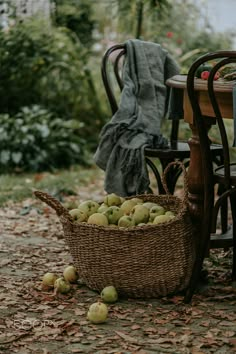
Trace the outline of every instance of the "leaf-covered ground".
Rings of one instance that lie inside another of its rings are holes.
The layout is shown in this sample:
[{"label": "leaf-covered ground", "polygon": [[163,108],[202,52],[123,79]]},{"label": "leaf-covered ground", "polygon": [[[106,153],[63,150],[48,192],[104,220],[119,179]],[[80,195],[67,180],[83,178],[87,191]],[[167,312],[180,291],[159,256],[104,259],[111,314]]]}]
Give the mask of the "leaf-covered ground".
[{"label": "leaf-covered ground", "polygon": [[[152,353],[187,353],[198,354],[207,353],[230,354],[236,352],[236,290],[230,281],[231,251],[214,251],[206,263],[209,273],[209,283],[201,288],[201,292],[195,295],[191,305],[184,305],[182,296],[149,300],[120,299],[117,303],[109,305],[109,318],[105,324],[95,325],[88,322],[86,316],[89,305],[99,299],[99,294],[89,289],[79,281],[68,295],[56,295],[51,291],[46,292],[41,289],[41,279],[44,273],[51,271],[61,275],[65,266],[73,262],[64,241],[62,229],[55,212],[41,202],[32,198],[16,203],[11,203],[0,209],[0,277],[1,281],[0,294],[0,353],[9,354],[15,353],[22,354],[34,353],[43,354],[96,353],[100,354],[117,353],[147,354]],[[102,198],[98,192],[99,186],[94,185],[92,189],[80,189],[80,198],[85,200],[93,193],[96,199]],[[68,197],[69,201],[76,197]]]}]

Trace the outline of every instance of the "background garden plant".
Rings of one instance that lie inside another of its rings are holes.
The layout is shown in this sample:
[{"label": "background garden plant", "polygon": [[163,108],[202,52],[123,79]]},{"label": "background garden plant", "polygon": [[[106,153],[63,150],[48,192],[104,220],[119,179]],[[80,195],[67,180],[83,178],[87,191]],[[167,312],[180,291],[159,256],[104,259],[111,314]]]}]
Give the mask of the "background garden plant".
[{"label": "background garden plant", "polygon": [[1,124],[0,127],[0,168],[3,172],[10,171],[33,171],[52,170],[56,168],[68,167],[72,164],[87,164],[87,160],[85,157],[84,140],[80,135],[80,130],[84,125],[76,119],[70,119],[64,120],[48,110],[37,105],[22,107],[18,113],[14,115],[10,115],[6,113],[0,115]]}]

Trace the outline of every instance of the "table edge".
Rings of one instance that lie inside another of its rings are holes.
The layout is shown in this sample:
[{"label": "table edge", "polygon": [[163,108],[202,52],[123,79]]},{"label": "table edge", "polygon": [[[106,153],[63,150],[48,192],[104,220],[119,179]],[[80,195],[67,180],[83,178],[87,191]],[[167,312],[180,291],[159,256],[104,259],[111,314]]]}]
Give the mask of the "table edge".
[{"label": "table edge", "polygon": [[[167,78],[166,84],[167,86],[181,89],[185,89],[186,87],[187,75],[176,75],[172,77],[168,79]],[[234,84],[235,86],[236,84],[236,80],[228,81],[223,81],[219,79],[220,80],[216,80],[214,84],[214,88],[216,92],[232,92]],[[204,80],[196,78],[195,85],[195,89],[198,91],[206,91],[208,90],[207,85],[207,80]]]}]

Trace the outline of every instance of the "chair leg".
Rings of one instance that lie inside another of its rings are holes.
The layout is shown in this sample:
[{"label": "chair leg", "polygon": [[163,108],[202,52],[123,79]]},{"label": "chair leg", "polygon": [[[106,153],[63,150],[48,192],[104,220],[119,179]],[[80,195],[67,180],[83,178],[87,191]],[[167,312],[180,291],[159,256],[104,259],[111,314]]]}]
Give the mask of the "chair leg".
[{"label": "chair leg", "polygon": [[[223,201],[220,209],[221,221],[221,229],[222,233],[226,233],[228,229],[228,203],[227,199]],[[218,190],[217,192],[218,196],[220,196],[225,192],[223,184],[218,186]]]},{"label": "chair leg", "polygon": [[[183,171],[181,170],[183,169],[178,166],[176,166],[171,179],[171,186],[170,188],[171,194],[174,194],[175,189],[178,179],[182,173]],[[182,161],[184,160],[180,160],[184,165],[186,169],[189,165],[189,160],[188,160],[184,162]]]},{"label": "chair leg", "polygon": [[235,225],[236,225],[234,222],[233,227],[233,257],[232,274],[232,280],[235,281],[236,281],[236,229]]},{"label": "chair leg", "polygon": [[[223,201],[220,212],[221,214],[221,227],[222,233],[226,233],[228,229],[228,203],[226,199],[225,201]],[[224,158],[222,154],[221,155],[217,156],[219,155],[213,157],[213,162],[217,165],[215,166],[219,166],[223,165],[224,161]],[[217,195],[220,196],[224,193],[225,189],[223,185],[219,184],[218,188]]]},{"label": "chair leg", "polygon": [[[166,183],[168,190],[172,195],[173,193],[173,188],[172,175],[174,166],[172,167],[171,167],[166,176]],[[173,162],[173,160],[169,160],[163,159],[165,160],[160,159],[161,167],[162,167],[162,171],[164,171],[168,164],[172,162]]]},{"label": "chair leg", "polygon": [[154,175],[156,179],[158,190],[160,195],[161,194],[165,194],[165,191],[163,187],[161,179],[160,174],[154,163],[153,164],[152,160],[147,157],[145,157],[147,165],[148,165],[154,174]]},{"label": "chair leg", "polygon": [[236,279],[236,203],[235,196],[231,194],[230,199],[232,215],[232,220],[233,226],[232,224],[233,232],[233,253],[232,270],[232,280],[235,281]]},{"label": "chair leg", "polygon": [[194,265],[191,278],[187,289],[185,295],[184,299],[184,303],[190,303],[195,292],[198,281],[200,277],[204,257],[200,256],[200,252],[197,256],[197,258]]},{"label": "chair leg", "polygon": [[193,265],[192,275],[187,289],[185,294],[184,301],[186,303],[190,303],[192,299],[192,297],[196,289],[201,274],[203,263],[209,243],[210,233],[209,227],[204,227],[203,225],[202,232],[202,241],[201,239],[197,248],[196,260],[194,266]]},{"label": "chair leg", "polygon": [[[182,172],[182,169],[177,166],[173,166],[169,171],[166,177],[167,186],[168,190],[171,194],[173,194],[175,189],[176,184],[179,177]],[[154,174],[157,184],[159,194],[166,194],[166,193],[163,187],[160,174],[156,166],[155,165],[149,157],[146,157],[146,162]],[[164,171],[164,170],[170,162],[173,162],[173,160],[168,160],[164,159],[166,160],[160,160],[161,164],[162,171]],[[186,167],[188,163],[189,162],[186,163]]]}]

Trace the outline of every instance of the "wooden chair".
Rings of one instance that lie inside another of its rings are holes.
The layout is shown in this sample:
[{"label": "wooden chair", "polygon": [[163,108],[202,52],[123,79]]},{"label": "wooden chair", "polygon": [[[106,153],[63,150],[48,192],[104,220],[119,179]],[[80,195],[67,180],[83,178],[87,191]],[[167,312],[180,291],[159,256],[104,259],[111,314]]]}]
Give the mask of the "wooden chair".
[{"label": "wooden chair", "polygon": [[[177,160],[184,162],[185,166],[187,167],[189,163],[190,151],[187,141],[179,141],[178,137],[179,129],[179,120],[172,120],[169,138],[169,148],[165,149],[155,149],[145,148],[145,158],[147,164],[155,176],[159,193],[164,194],[165,192],[162,186],[161,179],[161,174],[169,162]],[[109,48],[105,53],[102,60],[102,65],[101,69],[103,82],[112,112],[113,115],[118,109],[118,105],[116,96],[116,92],[114,88],[114,77],[120,91],[123,89],[123,83],[121,73],[121,63],[123,58],[126,54],[126,49],[125,44],[118,44]],[[176,183],[182,171],[177,165],[170,172],[167,177],[167,184],[170,192],[173,193],[175,188]],[[222,148],[218,145],[212,145],[212,149],[215,159],[221,160],[222,154]],[[161,171],[159,171],[153,159],[159,159],[161,167]]]},{"label": "wooden chair", "polygon": [[[209,244],[212,240],[214,247],[224,248],[233,247],[232,274],[232,279],[236,281],[236,185],[236,163],[232,163],[230,156],[229,143],[225,126],[224,119],[223,119],[216,89],[214,89],[214,77],[218,70],[231,63],[236,63],[236,51],[219,51],[204,55],[195,61],[190,68],[187,77],[187,88],[189,97],[194,114],[194,120],[199,134],[204,182],[204,207],[201,228],[201,233],[197,250],[197,256],[190,283],[185,296],[185,302],[190,302],[196,288],[196,285],[199,278],[204,259],[208,250]],[[218,129],[223,149],[223,164],[220,166],[215,166],[213,162],[208,133],[208,128],[206,122],[206,117],[203,116],[199,104],[196,92],[194,89],[195,77],[196,72],[200,65],[213,60],[217,62],[211,70],[208,80],[208,94],[216,119],[216,125]],[[232,227],[224,233],[220,235],[216,235],[216,227],[218,214],[220,209],[225,207],[228,203],[231,208],[232,218]],[[217,197],[214,192],[214,186],[218,184],[222,185],[222,193]]]}]

